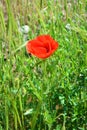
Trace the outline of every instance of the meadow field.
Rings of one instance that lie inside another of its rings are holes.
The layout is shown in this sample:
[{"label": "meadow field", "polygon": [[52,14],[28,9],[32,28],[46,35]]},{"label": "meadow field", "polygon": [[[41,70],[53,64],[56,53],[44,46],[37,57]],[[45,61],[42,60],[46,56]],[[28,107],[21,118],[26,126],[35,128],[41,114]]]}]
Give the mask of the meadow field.
[{"label": "meadow field", "polygon": [[[87,130],[87,0],[0,0],[0,130]],[[59,45],[56,51],[51,55],[48,58],[42,59],[27,52],[26,47],[27,41],[32,40],[41,35],[50,35]]]}]

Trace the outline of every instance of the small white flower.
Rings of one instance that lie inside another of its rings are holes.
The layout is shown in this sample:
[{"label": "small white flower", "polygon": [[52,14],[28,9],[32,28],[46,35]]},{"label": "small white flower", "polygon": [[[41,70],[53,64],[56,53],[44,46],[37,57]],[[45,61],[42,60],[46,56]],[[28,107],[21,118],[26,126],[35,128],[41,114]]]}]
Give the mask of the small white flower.
[{"label": "small white flower", "polygon": [[67,23],[65,27],[67,30],[71,30],[71,26],[68,22],[68,25]]},{"label": "small white flower", "polygon": [[30,29],[28,25],[24,25],[24,26],[19,27],[19,31],[24,34],[27,34],[28,33]]},{"label": "small white flower", "polygon": [[28,115],[33,113],[33,109],[28,109],[24,114],[24,115]]}]

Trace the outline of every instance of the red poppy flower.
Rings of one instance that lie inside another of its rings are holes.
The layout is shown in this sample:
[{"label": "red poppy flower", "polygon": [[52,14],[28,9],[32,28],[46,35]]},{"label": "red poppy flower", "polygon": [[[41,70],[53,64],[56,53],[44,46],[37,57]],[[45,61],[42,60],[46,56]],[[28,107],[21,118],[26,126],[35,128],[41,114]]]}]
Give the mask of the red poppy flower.
[{"label": "red poppy flower", "polygon": [[51,36],[47,35],[41,35],[32,40],[27,42],[26,47],[27,52],[31,54],[36,56],[36,57],[44,59],[47,58],[53,54],[58,47],[59,45]]}]

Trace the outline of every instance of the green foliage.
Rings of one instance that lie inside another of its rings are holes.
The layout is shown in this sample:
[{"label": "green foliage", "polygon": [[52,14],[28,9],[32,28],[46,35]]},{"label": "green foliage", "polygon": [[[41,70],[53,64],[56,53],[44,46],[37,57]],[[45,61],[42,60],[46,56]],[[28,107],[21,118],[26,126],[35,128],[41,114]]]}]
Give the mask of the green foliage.
[{"label": "green foliage", "polygon": [[[0,73],[0,130],[87,130],[87,35],[86,12],[86,0],[75,1],[61,0],[62,1],[54,0],[36,0],[29,1],[25,0],[12,0],[1,0],[0,11]],[[49,58],[43,61],[27,54],[26,52],[25,45],[26,45],[25,38],[26,34],[29,40],[34,38],[41,34],[50,34],[55,40],[59,42],[59,47],[57,51]],[[30,27],[28,34],[21,33],[19,30],[20,27],[27,24]]]}]

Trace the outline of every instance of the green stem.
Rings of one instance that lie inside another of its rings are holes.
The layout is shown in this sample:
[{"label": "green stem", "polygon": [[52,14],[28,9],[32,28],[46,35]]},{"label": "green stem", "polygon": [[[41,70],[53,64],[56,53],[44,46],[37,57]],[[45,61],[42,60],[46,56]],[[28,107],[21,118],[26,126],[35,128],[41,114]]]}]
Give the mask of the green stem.
[{"label": "green stem", "polygon": [[36,123],[38,115],[39,114],[42,103],[43,102],[39,101],[37,107],[36,112],[34,114],[32,121],[32,126],[31,130],[35,130]]},{"label": "green stem", "polygon": [[42,0],[40,0],[40,9],[42,9]]},{"label": "green stem", "polygon": [[5,112],[6,124],[6,130],[8,130],[9,125],[7,124],[9,124],[8,117],[8,110],[7,99],[5,97]]}]

